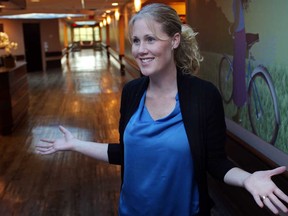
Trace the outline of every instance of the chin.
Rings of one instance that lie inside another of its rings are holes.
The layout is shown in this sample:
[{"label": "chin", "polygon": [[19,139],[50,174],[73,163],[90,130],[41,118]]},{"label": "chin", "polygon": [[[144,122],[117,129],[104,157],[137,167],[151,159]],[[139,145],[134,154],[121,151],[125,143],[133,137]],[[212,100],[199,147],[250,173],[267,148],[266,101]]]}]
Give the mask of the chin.
[{"label": "chin", "polygon": [[146,76],[150,76],[150,75],[154,74],[153,71],[145,69],[144,69],[140,67],[140,68],[142,75]]},{"label": "chin", "polygon": [[154,74],[157,73],[158,69],[158,68],[154,66],[156,65],[149,64],[151,65],[146,65],[138,64],[139,67],[141,72],[144,76],[149,76]]}]

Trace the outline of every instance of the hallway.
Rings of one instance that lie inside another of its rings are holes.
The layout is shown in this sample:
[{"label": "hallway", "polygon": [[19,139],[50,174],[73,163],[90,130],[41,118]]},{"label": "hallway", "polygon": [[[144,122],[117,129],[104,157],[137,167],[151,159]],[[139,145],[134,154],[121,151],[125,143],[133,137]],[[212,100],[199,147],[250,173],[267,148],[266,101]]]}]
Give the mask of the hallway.
[{"label": "hallway", "polygon": [[29,111],[26,118],[10,136],[0,136],[0,216],[19,215],[23,216],[40,215],[90,215],[109,216],[117,215],[117,211],[120,183],[120,167],[106,164],[73,152],[60,152],[53,155],[42,156],[34,153],[34,146],[38,143],[40,138],[55,138],[61,136],[57,126],[61,124],[72,132],[74,136],[84,140],[106,142],[117,142],[118,136],[119,102],[123,85],[132,78],[129,74],[121,76],[119,70],[112,61],[108,64],[106,53],[90,50],[84,50],[70,54],[69,60],[63,59],[62,69],[55,69],[49,70],[45,73],[41,72],[29,73],[28,77],[30,101]]}]

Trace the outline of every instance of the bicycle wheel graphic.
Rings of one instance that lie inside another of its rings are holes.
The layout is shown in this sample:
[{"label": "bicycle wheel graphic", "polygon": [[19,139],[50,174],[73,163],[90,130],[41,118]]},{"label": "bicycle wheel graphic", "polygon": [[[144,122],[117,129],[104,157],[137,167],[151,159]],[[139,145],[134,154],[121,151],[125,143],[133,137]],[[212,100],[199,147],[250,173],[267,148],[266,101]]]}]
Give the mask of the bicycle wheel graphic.
[{"label": "bicycle wheel graphic", "polygon": [[233,87],[233,70],[231,61],[228,56],[224,55],[221,60],[220,62],[219,69],[219,75],[218,79],[219,83],[219,90],[222,96],[224,102],[228,104],[231,100],[232,99]]},{"label": "bicycle wheel graphic", "polygon": [[266,68],[262,66],[259,66],[253,70],[248,86],[248,110],[249,118],[251,125],[253,133],[272,145],[275,143],[277,137],[280,124],[280,118],[277,99],[274,86],[271,77]]}]

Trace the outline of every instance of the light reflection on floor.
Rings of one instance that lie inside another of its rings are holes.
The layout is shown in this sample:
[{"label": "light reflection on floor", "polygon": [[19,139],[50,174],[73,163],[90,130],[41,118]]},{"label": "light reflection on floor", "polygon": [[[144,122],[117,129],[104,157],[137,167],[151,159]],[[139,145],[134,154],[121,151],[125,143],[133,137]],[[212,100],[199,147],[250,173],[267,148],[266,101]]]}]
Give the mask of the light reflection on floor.
[{"label": "light reflection on floor", "polygon": [[[120,167],[106,164],[74,152],[61,152],[51,155],[43,156],[35,154],[35,145],[41,143],[40,139],[55,139],[63,136],[57,127],[60,125],[64,126],[77,138],[88,141],[94,141],[106,143],[111,142],[118,142],[119,105],[122,87],[131,77],[121,75],[119,68],[107,63],[107,56],[98,51],[84,50],[70,55],[69,59],[62,58],[62,68],[27,74],[28,78],[30,104],[27,116],[10,136],[0,136],[0,215],[100,215],[111,216],[118,215],[117,211],[120,181]],[[61,208],[57,200],[61,200]],[[78,205],[71,205],[75,201]]]}]

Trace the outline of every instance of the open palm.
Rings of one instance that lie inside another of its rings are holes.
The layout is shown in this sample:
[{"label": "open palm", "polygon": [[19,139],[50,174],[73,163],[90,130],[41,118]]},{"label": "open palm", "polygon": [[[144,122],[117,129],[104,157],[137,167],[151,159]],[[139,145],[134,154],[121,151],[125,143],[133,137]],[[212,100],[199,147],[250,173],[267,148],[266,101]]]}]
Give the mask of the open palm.
[{"label": "open palm", "polygon": [[59,130],[63,133],[63,137],[55,140],[43,139],[40,140],[45,143],[43,144],[36,145],[36,152],[40,154],[50,154],[54,153],[58,151],[71,150],[73,149],[73,144],[76,140],[76,138],[74,138],[70,131],[69,131],[65,128],[63,126],[59,126]]},{"label": "open palm", "polygon": [[283,166],[272,170],[264,171],[258,171],[254,173],[249,177],[245,180],[244,185],[246,189],[250,192],[259,206],[262,207],[265,205],[275,214],[278,214],[280,209],[284,212],[288,211],[287,207],[283,204],[283,201],[287,203],[288,203],[288,196],[279,189],[272,180],[271,178],[272,176],[280,174],[286,171],[286,168],[287,167]]}]

